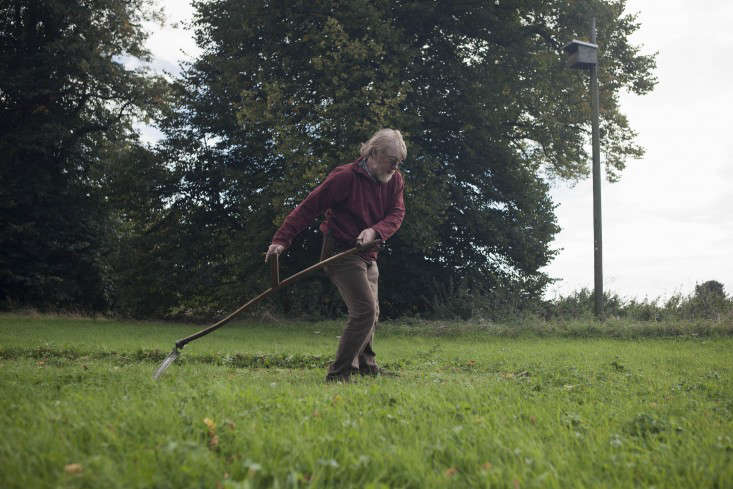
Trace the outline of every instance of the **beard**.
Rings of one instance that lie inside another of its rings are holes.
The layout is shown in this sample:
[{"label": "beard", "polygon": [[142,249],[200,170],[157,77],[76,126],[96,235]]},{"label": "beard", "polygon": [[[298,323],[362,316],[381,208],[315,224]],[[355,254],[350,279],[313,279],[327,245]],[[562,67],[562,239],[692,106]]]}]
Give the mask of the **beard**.
[{"label": "beard", "polygon": [[378,181],[385,184],[389,182],[391,180],[395,173],[395,171],[388,171],[390,172],[376,174],[375,177]]}]

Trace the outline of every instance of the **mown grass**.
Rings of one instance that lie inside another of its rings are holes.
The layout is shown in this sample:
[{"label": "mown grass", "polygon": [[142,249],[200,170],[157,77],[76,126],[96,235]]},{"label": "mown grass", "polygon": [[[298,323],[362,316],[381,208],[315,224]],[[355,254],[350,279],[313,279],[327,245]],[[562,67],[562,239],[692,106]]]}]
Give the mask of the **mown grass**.
[{"label": "mown grass", "polygon": [[528,335],[515,337],[465,325],[388,325],[376,341],[379,360],[399,371],[399,378],[361,379],[352,384],[324,385],[324,368],[334,351],[340,323],[235,324],[187,346],[181,359],[156,383],[149,377],[175,340],[197,330],[196,326],[0,315],[0,487],[222,487],[507,487],[733,487],[733,338],[721,336],[618,339]]}]

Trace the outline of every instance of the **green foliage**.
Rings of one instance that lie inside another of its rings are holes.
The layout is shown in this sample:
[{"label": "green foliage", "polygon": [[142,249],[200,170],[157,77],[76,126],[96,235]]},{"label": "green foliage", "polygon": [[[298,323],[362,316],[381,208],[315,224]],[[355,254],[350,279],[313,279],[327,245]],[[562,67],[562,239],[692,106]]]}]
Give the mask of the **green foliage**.
[{"label": "green foliage", "polygon": [[[156,152],[136,144],[123,147],[112,147],[101,156],[104,164],[104,184],[114,230],[115,245],[107,258],[114,280],[110,306],[116,313],[129,317],[150,317],[176,305],[176,292],[179,287],[175,264],[183,262],[181,255],[187,251],[177,232],[174,219],[175,211],[168,206],[170,196],[178,186],[175,177]],[[164,266],[169,273],[159,273]]]},{"label": "green foliage", "polygon": [[[380,127],[397,127],[406,135],[409,157],[405,164],[407,217],[381,259],[383,315],[431,312],[434,298],[444,293],[433,284],[460,284],[473,296],[504,294],[507,287],[524,302],[538,299],[549,278],[539,270],[555,256],[549,245],[558,229],[544,176],[577,179],[588,174],[589,101],[586,76],[565,68],[561,46],[572,38],[585,37],[591,12],[598,17],[602,58],[602,135],[608,174],[614,178],[628,159],[642,154],[616,100],[622,89],[644,94],[653,87],[654,57],[641,55],[627,40],[638,27],[633,16],[623,14],[623,1],[390,2],[361,0],[300,2],[196,1],[195,34],[204,53],[186,68],[178,84],[174,106],[163,126],[167,138],[160,151],[174,165],[182,183],[175,197],[179,231],[197,251],[178,267],[191,271],[182,284],[202,284],[180,291],[180,303],[189,308],[232,305],[266,285],[260,255],[283,218],[334,166],[354,160],[360,144]],[[312,263],[318,255],[319,235],[310,229],[294,244],[284,262],[295,271]],[[322,279],[317,286],[291,293],[290,311],[312,311],[326,285]]]},{"label": "green foliage", "polygon": [[722,315],[729,314],[733,314],[733,297],[728,298],[721,283],[714,280],[710,280],[699,285],[696,285],[694,295],[688,300],[686,304],[681,304],[676,307],[682,310],[682,314],[689,317],[703,317],[709,319],[720,319]]},{"label": "green foliage", "polygon": [[[598,17],[602,55],[601,84],[602,136],[609,178],[615,178],[628,159],[642,154],[616,100],[622,89],[644,94],[653,88],[654,56],[643,56],[627,39],[638,27],[634,17],[623,14],[624,1],[393,2],[360,0],[299,2],[197,1],[193,32],[204,53],[185,69],[172,88],[147,72],[144,22],[161,18],[149,0],[38,1],[17,0],[0,3],[0,180],[0,305],[107,310],[130,316],[209,317],[226,312],[269,285],[261,254],[281,220],[334,166],[354,160],[360,144],[376,129],[390,125],[404,131],[410,151],[405,164],[407,219],[381,257],[383,317],[416,314],[444,317],[498,317],[498,311],[536,304],[549,280],[540,270],[554,257],[550,243],[557,231],[547,178],[579,179],[587,175],[589,120],[587,77],[564,68],[562,44],[584,35],[591,13]],[[334,316],[344,309],[325,276],[320,275],[271,299],[264,307],[303,317]],[[313,227],[298,238],[282,262],[285,277],[316,261],[321,239]],[[133,119],[158,119],[167,138],[154,150],[141,146],[132,127]]]},{"label": "green foliage", "polygon": [[[675,294],[662,303],[661,299],[626,300],[611,292],[604,291],[604,313],[605,317],[625,318],[643,321],[688,320],[708,319],[718,321],[733,321],[733,298],[728,298],[721,283],[712,280],[696,286],[694,294],[687,296]],[[542,315],[548,319],[561,318],[587,318],[593,316],[594,306],[594,293],[587,289],[582,289],[573,294],[555,299],[546,303]]]},{"label": "green foliage", "polygon": [[1,2],[0,8],[0,182],[0,304],[103,310],[109,305],[114,286],[108,257],[114,250],[114,223],[111,219],[103,168],[111,163],[105,159],[109,148],[122,146],[136,139],[131,125],[133,118],[153,114],[160,103],[164,83],[148,75],[145,67],[127,68],[124,60],[150,61],[149,54],[142,48],[146,35],[141,23],[159,18],[145,0],[38,1],[16,0]]}]

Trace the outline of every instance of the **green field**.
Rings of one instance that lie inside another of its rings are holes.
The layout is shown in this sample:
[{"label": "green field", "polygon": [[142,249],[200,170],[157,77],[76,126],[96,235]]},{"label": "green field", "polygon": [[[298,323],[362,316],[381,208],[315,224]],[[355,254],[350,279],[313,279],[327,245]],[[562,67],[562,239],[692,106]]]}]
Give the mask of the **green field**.
[{"label": "green field", "polygon": [[[86,487],[90,488],[401,487],[493,487],[520,488],[655,487],[660,488],[733,487],[733,339],[728,335],[608,338],[596,333],[585,339],[581,334],[507,334],[510,328],[481,327],[468,324],[431,326],[388,324],[379,331],[375,346],[380,362],[399,372],[399,378],[360,379],[352,384],[324,385],[325,367],[334,351],[341,323],[234,324],[190,344],[179,359],[157,383],[150,376],[176,340],[201,328],[189,325],[6,315],[0,317],[0,488]],[[622,330],[641,332],[639,325]]]}]

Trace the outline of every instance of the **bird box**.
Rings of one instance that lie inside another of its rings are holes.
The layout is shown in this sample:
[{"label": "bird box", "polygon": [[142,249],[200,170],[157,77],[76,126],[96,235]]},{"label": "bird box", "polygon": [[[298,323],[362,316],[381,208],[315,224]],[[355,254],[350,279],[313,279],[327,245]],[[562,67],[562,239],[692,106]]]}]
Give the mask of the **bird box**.
[{"label": "bird box", "polygon": [[598,64],[597,55],[598,45],[577,40],[574,40],[564,47],[564,50],[567,55],[567,66],[571,68],[580,69],[589,69]]}]

